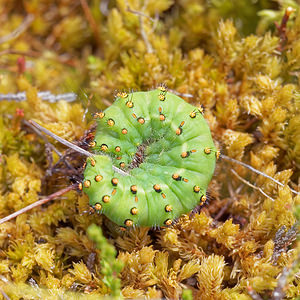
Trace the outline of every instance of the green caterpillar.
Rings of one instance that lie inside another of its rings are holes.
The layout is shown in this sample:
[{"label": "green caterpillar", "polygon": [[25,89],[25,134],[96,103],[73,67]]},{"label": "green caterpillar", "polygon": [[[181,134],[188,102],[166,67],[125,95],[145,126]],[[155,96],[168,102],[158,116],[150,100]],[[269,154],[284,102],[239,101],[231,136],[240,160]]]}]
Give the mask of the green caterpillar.
[{"label": "green caterpillar", "polygon": [[[91,144],[94,156],[87,159],[83,182],[79,185],[89,197],[89,203],[92,209],[105,215],[114,222],[123,227],[140,226],[158,226],[169,225],[182,214],[187,213],[199,204],[203,204],[206,200],[206,190],[214,171],[216,160],[219,154],[214,145],[208,125],[202,115],[202,110],[187,103],[179,97],[167,91],[163,85],[157,89],[149,92],[119,93],[115,103],[104,111],[95,114],[98,124],[94,140]],[[118,167],[121,171],[116,173]]]}]

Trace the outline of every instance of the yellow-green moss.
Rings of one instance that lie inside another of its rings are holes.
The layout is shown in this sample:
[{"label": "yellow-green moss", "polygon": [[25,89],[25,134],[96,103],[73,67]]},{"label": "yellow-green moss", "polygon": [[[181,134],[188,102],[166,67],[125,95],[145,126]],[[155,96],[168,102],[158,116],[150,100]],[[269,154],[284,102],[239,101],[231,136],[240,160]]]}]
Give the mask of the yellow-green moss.
[{"label": "yellow-green moss", "polygon": [[[91,113],[111,105],[116,91],[125,89],[148,90],[163,82],[196,106],[204,105],[204,115],[209,124],[214,138],[223,153],[247,163],[299,191],[300,157],[300,135],[299,100],[300,22],[299,5],[294,1],[200,1],[196,0],[180,1],[163,0],[71,1],[0,1],[1,12],[0,45],[0,93],[26,92],[27,102],[0,101],[0,218],[4,217],[70,184],[83,161],[79,156],[71,156],[70,163],[78,169],[69,171],[65,164],[58,164],[56,172],[49,173],[50,162],[48,158],[53,156],[53,165],[59,161],[59,154],[47,150],[46,142],[22,121],[33,119],[60,136],[74,142],[80,140],[92,123]],[[299,266],[300,243],[295,240],[299,224],[300,197],[293,194],[288,186],[280,187],[270,180],[252,173],[242,167],[219,160],[215,175],[210,185],[208,205],[191,216],[182,216],[175,225],[155,231],[149,228],[135,228],[128,232],[123,232],[103,216],[88,213],[88,200],[85,195],[72,191],[47,204],[0,225],[0,300],[5,293],[12,299],[56,299],[60,295],[67,299],[95,299],[107,295],[128,298],[157,299],[165,297],[172,299],[251,299],[251,289],[264,297],[270,297],[286,267],[288,272],[284,286],[285,299],[294,299],[300,295]],[[64,101],[49,103],[38,98],[37,91],[47,90],[54,94],[74,92],[81,96],[74,104]],[[288,5],[294,9],[286,26],[286,36],[280,36],[273,22],[280,24]],[[87,230],[92,223],[102,227],[102,234],[94,234],[99,248],[88,238]],[[62,154],[66,149],[54,141],[47,138]],[[33,17],[31,23],[24,25],[23,21],[31,13]],[[17,28],[21,30],[16,34],[11,34]],[[118,265],[120,261],[125,265],[123,269]],[[22,65],[23,55],[27,64]]]}]

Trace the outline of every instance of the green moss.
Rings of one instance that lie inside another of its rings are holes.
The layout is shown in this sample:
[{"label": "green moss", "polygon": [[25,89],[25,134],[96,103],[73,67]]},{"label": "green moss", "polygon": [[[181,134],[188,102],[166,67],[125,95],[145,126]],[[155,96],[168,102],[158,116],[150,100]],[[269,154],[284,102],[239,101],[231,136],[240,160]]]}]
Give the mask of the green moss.
[{"label": "green moss", "polygon": [[115,259],[117,253],[113,246],[109,244],[103,235],[101,228],[93,224],[88,228],[87,232],[90,238],[96,243],[97,247],[101,252],[101,258],[99,259],[101,267],[101,273],[104,277],[103,282],[110,288],[112,297],[120,297],[121,293],[120,289],[121,285],[120,281],[117,277],[123,267],[123,265],[121,261]]},{"label": "green moss", "polygon": [[[113,102],[116,91],[152,89],[161,83],[166,83],[170,89],[195,106],[204,105],[204,115],[210,127],[215,142],[225,154],[237,158],[297,190],[299,186],[300,163],[299,102],[300,21],[299,6],[296,1],[197,1],[154,1],[123,0],[113,1],[55,1],[0,1],[2,25],[0,29],[0,93],[26,92],[27,101],[0,101],[0,214],[2,218],[40,199],[82,179],[83,157],[69,150],[62,163],[59,156],[67,150],[49,137],[46,141],[23,121],[33,119],[55,133],[86,148],[92,137],[85,132],[92,126],[92,114],[99,109],[105,109]],[[209,204],[191,216],[182,216],[175,225],[155,231],[149,228],[137,228],[124,232],[102,215],[89,214],[88,198],[77,191],[73,191],[0,225],[0,289],[12,299],[29,298],[33,299],[58,297],[95,299],[109,294],[126,298],[181,298],[200,297],[207,299],[250,299],[251,288],[265,298],[271,295],[285,267],[289,270],[282,291],[284,299],[296,299],[300,293],[300,285],[295,269],[299,263],[300,241],[294,241],[298,228],[300,199],[287,186],[279,188],[276,184],[241,167],[219,160],[215,174],[209,188]],[[38,98],[37,91],[47,90],[54,94],[74,92],[80,95],[76,103],[64,101],[49,103]],[[280,24],[288,6],[294,8],[285,27],[277,30],[274,21]],[[99,243],[99,249],[88,237],[87,230],[91,224],[96,224],[94,237]],[[30,24],[23,21],[29,13],[35,17]],[[50,141],[56,148],[56,152],[48,146]],[[124,267],[120,272],[119,261],[123,261]]]}]

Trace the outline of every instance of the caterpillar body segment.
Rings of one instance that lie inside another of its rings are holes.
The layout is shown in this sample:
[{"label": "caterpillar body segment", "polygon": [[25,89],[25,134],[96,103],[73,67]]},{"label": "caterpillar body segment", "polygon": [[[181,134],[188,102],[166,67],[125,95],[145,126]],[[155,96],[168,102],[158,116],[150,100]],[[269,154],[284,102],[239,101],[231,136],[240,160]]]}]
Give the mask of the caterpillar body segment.
[{"label": "caterpillar body segment", "polygon": [[[88,160],[84,173],[84,179],[82,183],[82,189],[89,197],[89,202],[92,207],[122,227],[143,226],[160,226],[169,225],[182,214],[190,211],[205,199],[206,190],[214,171],[217,151],[214,145],[209,128],[203,116],[196,108],[177,96],[164,90],[157,89],[149,92],[137,92],[119,96],[114,103],[101,114],[102,118],[97,118],[98,124],[92,150],[95,154],[93,166]],[[127,176],[118,175],[112,168],[113,165],[125,171]]]}]

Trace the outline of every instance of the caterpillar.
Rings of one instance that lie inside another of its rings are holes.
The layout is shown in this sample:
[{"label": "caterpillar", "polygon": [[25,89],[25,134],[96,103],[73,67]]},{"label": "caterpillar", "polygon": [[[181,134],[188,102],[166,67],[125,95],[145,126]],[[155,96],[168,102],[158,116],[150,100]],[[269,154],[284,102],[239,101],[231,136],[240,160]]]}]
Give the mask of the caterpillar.
[{"label": "caterpillar", "polygon": [[134,226],[158,226],[171,225],[175,219],[181,215],[190,211],[198,205],[206,202],[206,190],[214,172],[216,161],[219,155],[212,139],[210,130],[202,114],[203,110],[193,106],[174,94],[170,93],[165,86],[161,86],[156,89],[148,92],[118,93],[116,100],[109,108],[94,115],[98,124],[94,139],[90,145],[94,155],[87,158],[83,181],[78,185],[88,196],[91,210],[103,214],[122,228],[126,228]]},{"label": "caterpillar", "polygon": [[[199,204],[203,205],[206,200],[206,189],[213,175],[216,161],[219,157],[227,161],[244,167],[257,174],[269,179],[279,186],[284,187],[283,183],[247,164],[222,154],[215,148],[208,125],[202,115],[203,109],[194,107],[175,95],[167,91],[163,85],[156,90],[148,92],[118,93],[116,102],[104,111],[94,114],[98,122],[95,138],[91,143],[92,153],[58,136],[32,120],[23,120],[25,124],[40,133],[44,133],[76,152],[88,157],[84,167],[84,179],[77,185],[73,184],[17,211],[1,219],[0,224],[4,223],[30,210],[54,199],[77,187],[89,196],[90,211],[103,214],[119,225],[122,230],[135,226],[142,226],[159,227],[163,225],[169,226],[182,214],[190,211]],[[274,201],[271,197],[259,189],[264,196]],[[297,191],[289,187],[292,193],[299,195]]]}]

